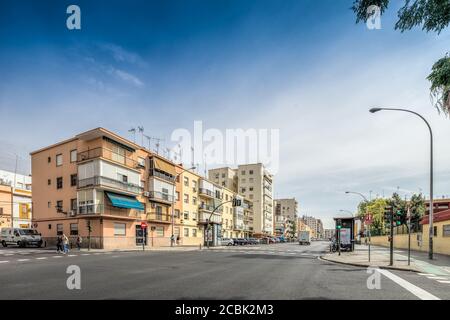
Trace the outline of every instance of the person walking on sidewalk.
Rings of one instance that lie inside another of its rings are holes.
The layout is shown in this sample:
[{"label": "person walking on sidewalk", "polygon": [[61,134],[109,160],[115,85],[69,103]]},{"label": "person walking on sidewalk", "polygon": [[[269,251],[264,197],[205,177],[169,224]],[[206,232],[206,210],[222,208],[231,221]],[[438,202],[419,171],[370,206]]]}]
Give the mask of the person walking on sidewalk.
[{"label": "person walking on sidewalk", "polygon": [[62,238],[63,237],[59,236],[57,238],[56,249],[57,247],[57,253],[59,253],[63,252],[62,242],[63,244]]},{"label": "person walking on sidewalk", "polygon": [[79,252],[81,249],[81,247],[82,239],[80,235],[78,235],[76,241],[76,245]]},{"label": "person walking on sidewalk", "polygon": [[171,238],[171,245],[173,246],[175,242],[175,237],[172,233],[170,240]]},{"label": "person walking on sidewalk", "polygon": [[176,242],[177,245],[181,244],[180,243],[180,237],[181,236],[177,235]]},{"label": "person walking on sidewalk", "polygon": [[62,237],[64,252],[64,254],[68,253],[69,249],[69,240],[65,234],[64,233]]}]

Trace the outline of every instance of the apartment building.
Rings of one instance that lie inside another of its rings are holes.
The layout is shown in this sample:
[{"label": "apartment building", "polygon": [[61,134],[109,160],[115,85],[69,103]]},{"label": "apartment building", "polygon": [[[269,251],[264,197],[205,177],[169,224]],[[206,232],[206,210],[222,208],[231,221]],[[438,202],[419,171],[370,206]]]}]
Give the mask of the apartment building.
[{"label": "apartment building", "polygon": [[244,210],[244,237],[246,238],[253,237],[254,229],[253,223],[254,219],[253,208],[253,202],[249,200],[244,198],[243,206]]},{"label": "apartment building", "polygon": [[[78,234],[84,238],[83,245],[87,245],[89,235],[91,247],[98,248],[127,248],[144,244],[148,246],[169,246],[172,233],[179,236],[178,244],[192,244],[201,243],[202,237],[197,224],[197,198],[194,191],[197,187],[190,182],[187,188],[179,181],[184,179],[197,180],[196,175],[190,173],[180,166],[146,149],[103,128],[96,128],[69,139],[31,153],[33,178],[32,184],[36,191],[33,195],[34,213],[33,221],[48,243],[54,242],[57,236],[64,233],[74,239]],[[186,204],[180,194],[188,194],[189,200]],[[142,221],[147,222],[148,230],[141,230]],[[184,212],[189,212],[186,220]]]},{"label": "apartment building", "polygon": [[327,239],[332,239],[334,237],[335,233],[335,229],[324,229],[324,239],[329,240]]},{"label": "apartment building", "polygon": [[305,214],[302,218],[303,221],[313,230],[314,234],[314,238],[322,238],[324,233],[323,230],[323,224],[321,220],[322,219],[317,219],[311,216],[307,216]]},{"label": "apartment building", "polygon": [[209,181],[204,178],[200,178],[199,197],[200,202],[199,207],[199,217],[198,222],[204,230],[204,241],[205,245],[217,246],[222,235],[222,215],[224,206],[221,206],[223,197],[223,189],[220,187]]},{"label": "apartment building", "polygon": [[275,214],[274,233],[278,236],[283,236],[287,238],[291,238],[295,236],[296,230],[296,225],[298,208],[298,204],[295,198],[288,199],[274,199]]},{"label": "apartment building", "polygon": [[231,169],[227,167],[209,170],[208,175],[210,180],[220,185],[234,187],[231,190],[241,195],[246,199],[252,202],[253,226],[253,236],[259,237],[266,235],[273,235],[274,231],[273,185],[273,178],[260,162],[256,164],[251,164],[239,165],[237,169]]},{"label": "apartment building", "polygon": [[308,225],[306,224],[305,220],[302,219],[304,218],[297,218],[297,236],[300,231],[309,231],[310,233],[310,237],[312,238],[316,238],[316,233],[315,229],[313,229]]},{"label": "apartment building", "polygon": [[3,170],[0,170],[0,228],[5,227],[28,228],[32,227],[32,183],[31,176],[16,173]]}]

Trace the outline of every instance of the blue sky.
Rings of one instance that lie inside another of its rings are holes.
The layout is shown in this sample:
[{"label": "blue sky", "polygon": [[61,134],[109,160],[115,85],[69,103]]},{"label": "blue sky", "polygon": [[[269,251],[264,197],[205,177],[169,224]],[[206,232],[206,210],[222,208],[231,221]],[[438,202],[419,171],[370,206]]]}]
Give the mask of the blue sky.
[{"label": "blue sky", "polygon": [[[366,110],[373,105],[403,105],[421,112],[431,121],[436,133],[437,171],[436,194],[450,195],[447,180],[450,155],[445,138],[450,132],[447,119],[437,113],[430,104],[427,77],[433,62],[444,55],[450,37],[447,30],[439,35],[425,33],[418,29],[403,33],[393,30],[400,2],[394,2],[382,20],[382,30],[368,30],[364,24],[356,25],[350,1],[131,1],[15,1],[3,0],[0,5],[0,116],[0,167],[11,170],[14,166],[14,152],[20,155],[19,169],[23,172],[29,171],[29,152],[94,127],[103,126],[129,138],[128,129],[142,125],[147,135],[165,138],[166,145],[170,145],[170,133],[177,128],[192,129],[194,120],[203,120],[204,126],[223,130],[230,128],[280,129],[280,169],[277,173],[275,191],[278,197],[296,196],[300,204],[301,213],[323,217],[327,226],[340,209],[353,209],[359,200],[345,195],[344,190],[349,189],[375,195],[390,194],[399,187],[405,195],[422,190],[427,193],[427,146],[426,132],[419,120],[396,114],[370,115]],[[75,3],[81,7],[81,30],[71,31],[66,28],[66,7]]]}]

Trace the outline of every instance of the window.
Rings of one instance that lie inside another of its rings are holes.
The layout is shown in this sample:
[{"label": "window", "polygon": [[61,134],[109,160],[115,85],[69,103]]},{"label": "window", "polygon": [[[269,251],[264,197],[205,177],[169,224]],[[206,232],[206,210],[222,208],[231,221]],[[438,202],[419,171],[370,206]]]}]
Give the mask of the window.
[{"label": "window", "polygon": [[77,174],[73,174],[70,176],[71,182],[71,186],[77,186]]},{"label": "window", "polygon": [[184,235],[185,237],[189,237],[189,229],[188,228],[184,228]]},{"label": "window", "polygon": [[197,192],[197,181],[193,180],[192,183],[193,187],[193,191],[196,192]]},{"label": "window", "polygon": [[175,236],[179,236],[180,234],[180,228],[178,227],[174,227],[174,234]]},{"label": "window", "polygon": [[72,199],[70,200],[71,202],[70,209],[72,210],[76,210],[77,208],[77,198]]},{"label": "window", "polygon": [[252,183],[254,182],[254,178],[249,178],[249,182]]},{"label": "window", "polygon": [[57,224],[57,235],[62,235],[63,233],[63,224]]},{"label": "window", "polygon": [[48,159],[48,163],[51,163],[51,157],[48,157],[47,161]]},{"label": "window", "polygon": [[58,154],[57,156],[56,154],[56,166],[61,166],[63,163],[63,159],[62,154]]},{"label": "window", "polygon": [[249,199],[253,199],[254,198],[253,194],[250,194],[249,197]]},{"label": "window", "polygon": [[118,180],[122,182],[127,183],[128,181],[128,177],[126,175],[120,174],[118,172]]},{"label": "window", "polygon": [[63,210],[63,202],[62,200],[58,200],[56,204],[57,212],[62,212]]},{"label": "window", "polygon": [[249,191],[253,191],[254,188],[253,187],[249,187]]},{"label": "window", "polygon": [[450,235],[450,225],[443,225],[443,237],[449,237]]},{"label": "window", "polygon": [[51,185],[51,179],[48,179],[48,185]]},{"label": "window", "polygon": [[58,177],[56,183],[57,181],[57,189],[62,189],[63,187],[63,179],[62,177]]},{"label": "window", "polygon": [[184,220],[189,220],[189,212],[188,211],[184,211]]},{"label": "window", "polygon": [[219,179],[219,173],[216,173],[215,175],[215,179]]},{"label": "window", "polygon": [[184,194],[184,203],[188,204],[189,202],[189,195],[188,194]]},{"label": "window", "polygon": [[155,235],[158,237],[164,237],[164,227],[160,226],[157,226],[155,230]]},{"label": "window", "polygon": [[145,159],[141,157],[138,157],[138,165],[143,168],[145,168]]},{"label": "window", "polygon": [[122,223],[114,223],[114,235],[117,236],[125,236],[126,234],[126,224]]},{"label": "window", "polygon": [[225,188],[226,184],[224,180],[222,183],[222,187],[223,185]]},{"label": "window", "polygon": [[195,205],[197,204],[197,199],[198,198],[194,197],[192,199],[192,204]]},{"label": "window", "polygon": [[20,219],[29,219],[28,213],[29,211],[29,205],[25,203],[20,203],[19,206],[19,215]]},{"label": "window", "polygon": [[246,188],[241,188],[241,192],[244,193],[246,192]]},{"label": "window", "polygon": [[177,190],[176,192],[176,201],[179,201],[180,199],[180,194]]},{"label": "window", "polygon": [[70,226],[70,235],[75,236],[73,235],[78,235],[78,224],[76,223],[71,223]]},{"label": "window", "polygon": [[228,194],[225,195],[225,200],[228,201],[229,197],[228,199]]},{"label": "window", "polygon": [[163,199],[168,201],[169,199],[169,192],[167,188],[163,188],[161,189],[162,191],[162,197]]},{"label": "window", "polygon": [[75,149],[73,150],[71,150],[70,153],[70,162],[72,163],[77,162],[77,150]]},{"label": "window", "polygon": [[184,177],[184,186],[188,187],[189,185],[189,178],[188,177]]},{"label": "window", "polygon": [[249,174],[252,175],[253,174],[253,170],[249,170]]},{"label": "window", "polygon": [[193,237],[197,237],[197,229],[192,229],[192,235]]},{"label": "window", "polygon": [[52,207],[51,206],[51,202],[49,200],[48,204],[48,208]]},{"label": "window", "polygon": [[433,236],[437,237],[437,226],[434,226],[433,229],[434,229],[433,232]]},{"label": "window", "polygon": [[175,209],[174,212],[175,219],[176,218],[180,218],[180,210],[179,209]]},{"label": "window", "polygon": [[225,173],[222,173],[222,178],[225,178]]},{"label": "window", "polygon": [[0,215],[3,215],[3,208],[0,207]]}]

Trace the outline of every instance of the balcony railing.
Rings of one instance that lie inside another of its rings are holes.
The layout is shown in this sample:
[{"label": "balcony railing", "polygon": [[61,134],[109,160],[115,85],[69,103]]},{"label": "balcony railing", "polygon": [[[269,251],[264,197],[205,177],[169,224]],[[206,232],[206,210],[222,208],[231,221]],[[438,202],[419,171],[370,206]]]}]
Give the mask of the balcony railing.
[{"label": "balcony railing", "polygon": [[164,180],[169,182],[173,184],[174,182],[175,184],[174,177],[171,175],[170,174],[155,170],[156,169],[150,169],[149,172],[149,176],[153,177],[157,177]]},{"label": "balcony railing", "polygon": [[118,208],[107,205],[97,204],[90,204],[86,205],[79,206],[75,211],[77,215],[111,215],[125,217],[131,217],[135,218],[139,215],[139,211],[134,209],[130,209]]},{"label": "balcony railing", "polygon": [[174,196],[169,194],[156,191],[150,191],[149,193],[149,197],[147,197],[151,200],[161,200],[167,202],[173,202],[174,198]]},{"label": "balcony railing", "polygon": [[207,189],[201,188],[199,188],[199,194],[201,195],[205,195],[212,198],[215,196],[213,192]]},{"label": "balcony railing", "polygon": [[135,184],[124,182],[106,177],[100,176],[94,176],[94,177],[78,180],[78,188],[81,188],[95,186],[100,186],[109,187],[126,191],[138,194],[142,192],[143,188],[140,186]]},{"label": "balcony railing", "polygon": [[147,220],[152,221],[162,222],[166,222],[168,223],[172,222],[172,218],[171,214],[166,213],[150,212],[152,213],[147,213]]},{"label": "balcony railing", "polygon": [[[213,211],[215,207],[212,205],[204,204],[200,204],[199,207],[200,210],[212,212]],[[222,207],[218,207],[215,212],[219,213],[223,212],[223,207],[221,206]]]},{"label": "balcony railing", "polygon": [[217,223],[222,223],[221,218],[222,217],[218,214],[212,214],[212,217],[210,213],[200,212],[198,222],[201,223],[207,223],[209,218],[211,220],[208,222]]},{"label": "balcony railing", "polygon": [[117,153],[111,150],[100,147],[96,148],[84,151],[77,154],[77,161],[79,162],[92,159],[99,158],[104,158],[126,166],[132,168],[138,168],[138,162],[125,155]]}]

